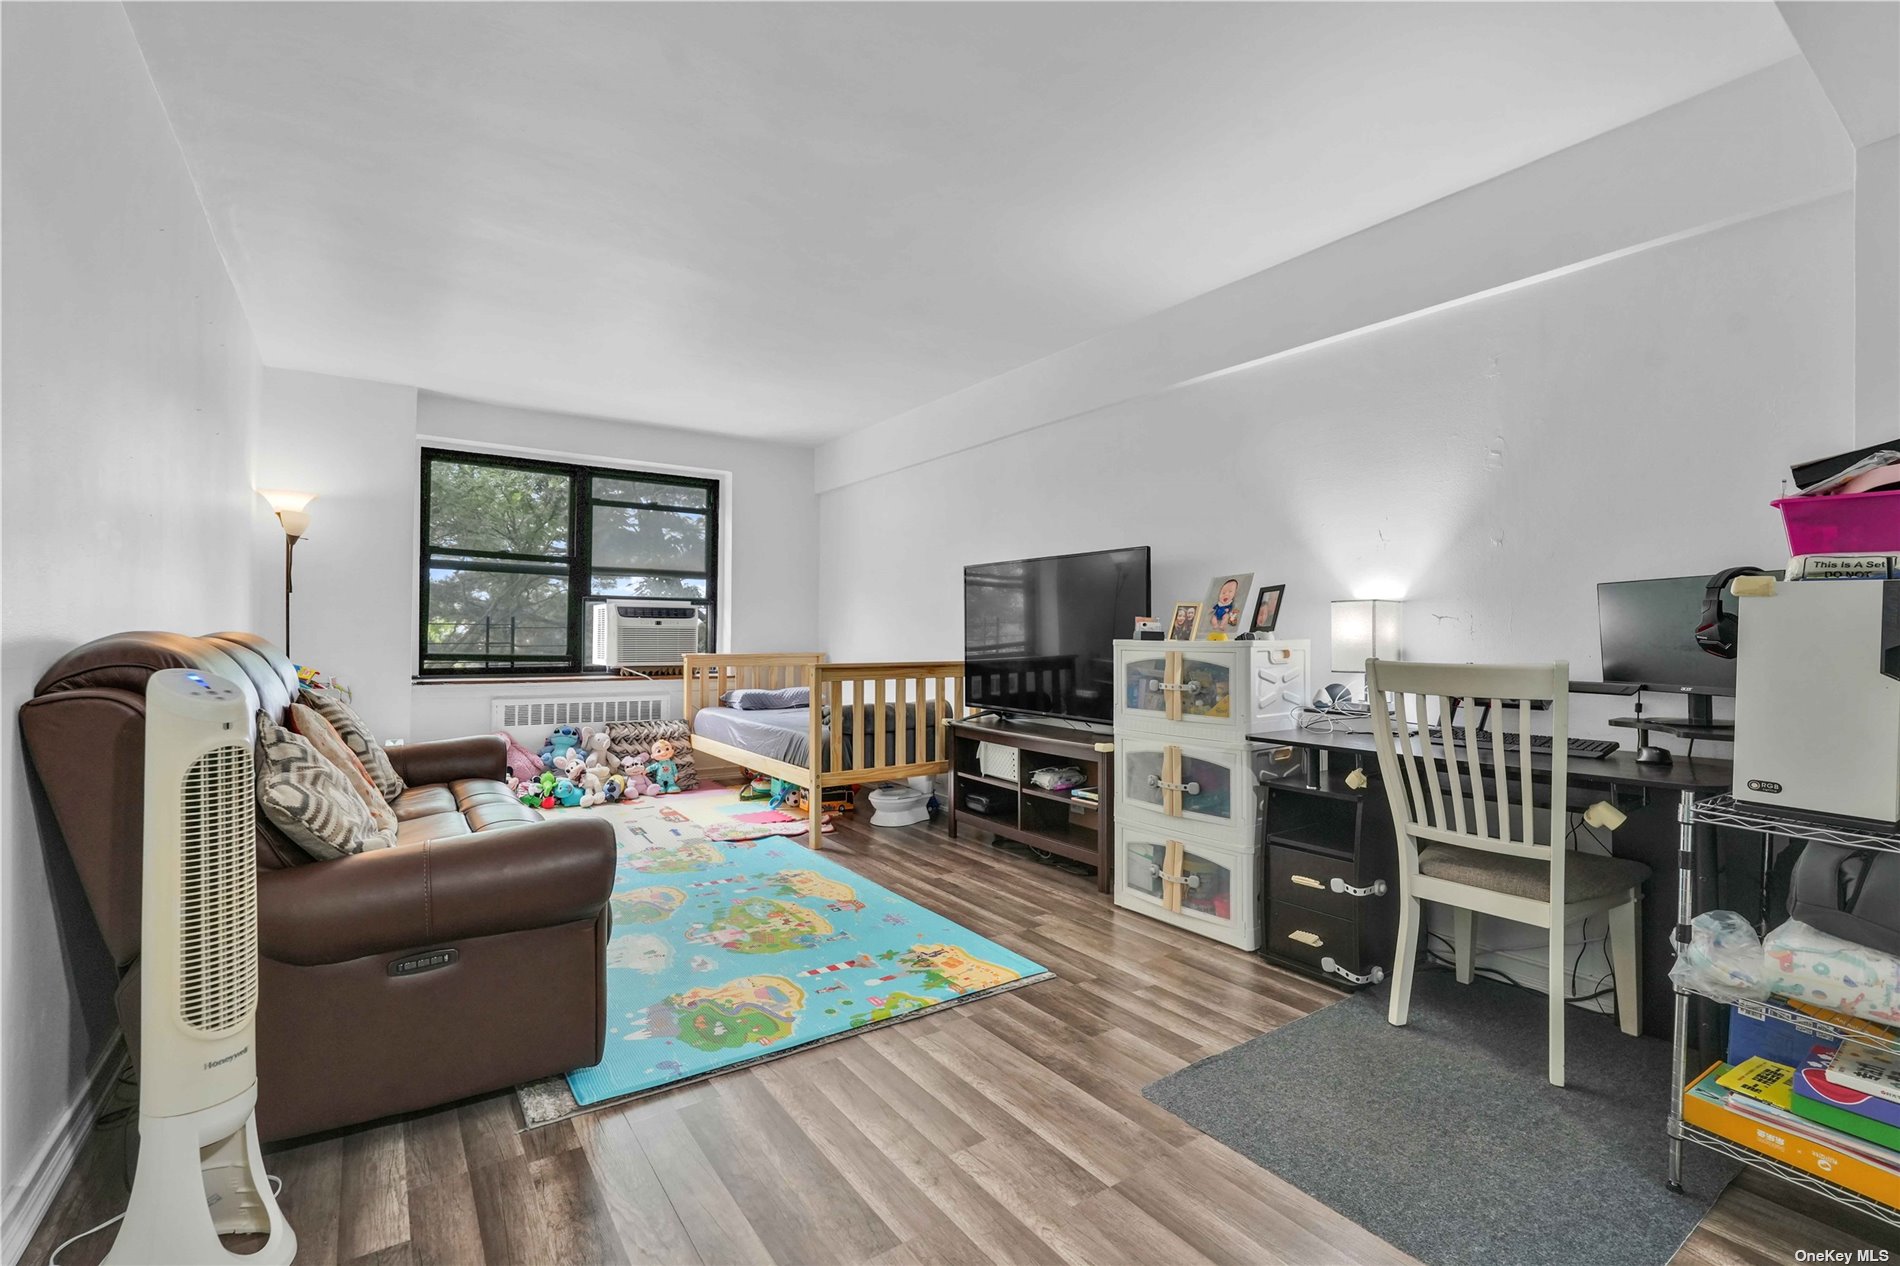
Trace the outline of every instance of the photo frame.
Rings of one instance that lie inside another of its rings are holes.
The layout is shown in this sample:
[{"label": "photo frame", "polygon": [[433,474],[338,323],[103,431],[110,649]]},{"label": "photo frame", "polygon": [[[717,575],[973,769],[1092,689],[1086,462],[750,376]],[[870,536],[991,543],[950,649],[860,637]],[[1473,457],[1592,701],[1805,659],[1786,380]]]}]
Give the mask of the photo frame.
[{"label": "photo frame", "polygon": [[1273,633],[1279,618],[1285,588],[1285,584],[1261,585],[1254,602],[1248,630],[1257,638],[1269,636]]},{"label": "photo frame", "polygon": [[1251,591],[1253,573],[1217,575],[1211,582],[1206,600],[1202,605],[1202,627],[1196,635],[1207,640],[1231,640],[1246,630],[1246,594]]},{"label": "photo frame", "polygon": [[1175,605],[1169,624],[1168,640],[1191,640],[1195,638],[1202,611],[1202,604],[1197,602],[1182,602]]}]

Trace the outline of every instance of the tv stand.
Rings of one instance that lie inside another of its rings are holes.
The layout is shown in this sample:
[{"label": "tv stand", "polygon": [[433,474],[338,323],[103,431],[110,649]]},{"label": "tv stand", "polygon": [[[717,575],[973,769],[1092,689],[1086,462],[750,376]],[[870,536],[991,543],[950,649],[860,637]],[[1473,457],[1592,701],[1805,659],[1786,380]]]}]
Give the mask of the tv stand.
[{"label": "tv stand", "polygon": [[1654,731],[1687,739],[1731,743],[1735,740],[1733,723],[1715,721],[1713,713],[1713,697],[1707,694],[1687,693],[1686,698],[1688,706],[1687,716],[1681,719],[1644,715],[1639,695],[1636,715],[1609,719],[1610,726],[1636,729],[1638,749],[1634,759],[1641,765],[1668,765],[1673,763],[1673,755],[1668,750],[1650,743],[1649,732]]},{"label": "tv stand", "polygon": [[[1016,718],[970,717],[948,722],[951,743],[948,832],[955,839],[961,825],[974,825],[997,836],[1056,856],[1095,866],[1098,891],[1110,891],[1114,844],[1113,735]],[[1072,765],[1084,771],[1084,785],[1099,791],[1099,802],[1092,805],[1073,799],[1067,790],[1051,791],[1036,786],[1031,779],[1036,770]],[[982,743],[1015,750],[1015,772],[1009,777],[983,772],[978,752]],[[972,795],[983,802],[981,809],[970,803]]]}]

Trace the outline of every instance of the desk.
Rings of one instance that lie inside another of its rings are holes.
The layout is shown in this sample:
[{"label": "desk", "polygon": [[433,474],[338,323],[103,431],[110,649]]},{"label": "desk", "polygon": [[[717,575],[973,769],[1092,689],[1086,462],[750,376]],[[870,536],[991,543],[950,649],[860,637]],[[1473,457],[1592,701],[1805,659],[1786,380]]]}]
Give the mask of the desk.
[{"label": "desk", "polygon": [[[1571,758],[1567,766],[1570,789],[1586,793],[1587,800],[1611,799],[1629,818],[1612,836],[1614,853],[1646,862],[1654,872],[1642,905],[1642,1019],[1644,1033],[1663,1036],[1672,1030],[1674,993],[1667,975],[1675,957],[1670,937],[1676,921],[1677,870],[1682,862],[1683,811],[1688,801],[1730,790],[1732,765],[1726,760],[1677,756],[1670,766],[1638,764],[1631,752],[1619,751],[1601,759]],[[1364,793],[1368,812],[1376,810],[1383,826],[1367,834],[1365,847],[1384,850],[1389,859],[1371,859],[1366,871],[1396,870],[1396,855],[1373,735],[1292,729],[1248,735],[1251,741],[1276,747],[1291,747],[1324,754],[1334,777],[1356,764],[1371,780]],[[1724,903],[1717,885],[1715,830],[1706,826],[1693,827],[1698,910],[1721,908]],[[1379,926],[1368,925],[1378,944],[1390,945],[1396,924],[1396,899],[1384,901]],[[1533,753],[1533,775],[1549,776],[1550,756]],[[1697,1043],[1707,1050],[1716,1046],[1716,1034],[1704,1023]],[[1489,774],[1492,765],[1480,746],[1481,767]],[[1513,772],[1516,768],[1516,752],[1506,749]]]}]

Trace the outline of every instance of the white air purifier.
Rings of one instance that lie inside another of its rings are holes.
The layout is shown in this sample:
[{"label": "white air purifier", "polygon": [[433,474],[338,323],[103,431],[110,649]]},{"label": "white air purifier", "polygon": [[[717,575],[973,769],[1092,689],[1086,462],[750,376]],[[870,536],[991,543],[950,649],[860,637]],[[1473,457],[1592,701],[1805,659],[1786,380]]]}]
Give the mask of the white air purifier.
[{"label": "white air purifier", "polygon": [[[151,675],[146,686],[139,1116],[140,1150],[128,1210],[105,1262],[134,1266],[208,1266],[217,1262],[281,1266],[293,1260],[297,1242],[269,1187],[255,1124],[258,955],[252,717],[243,692],[217,676],[174,668]],[[218,1236],[233,1233],[268,1233],[266,1245],[242,1255],[225,1249]]]}]

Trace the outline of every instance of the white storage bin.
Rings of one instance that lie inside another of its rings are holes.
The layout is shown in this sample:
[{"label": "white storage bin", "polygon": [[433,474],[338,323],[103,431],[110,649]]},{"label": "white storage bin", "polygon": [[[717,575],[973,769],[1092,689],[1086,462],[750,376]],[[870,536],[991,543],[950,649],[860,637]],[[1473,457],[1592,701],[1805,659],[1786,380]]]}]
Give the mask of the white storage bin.
[{"label": "white storage bin", "polygon": [[1114,900],[1120,906],[1246,950],[1258,950],[1260,939],[1261,864],[1258,852],[1233,849],[1194,834],[1139,822],[1116,822],[1117,874]]},{"label": "white storage bin", "polygon": [[1224,642],[1119,640],[1115,644],[1115,725],[1118,733],[1132,729],[1179,734],[1198,733],[1216,741],[1243,742],[1247,734],[1290,726],[1308,697],[1309,643],[1303,640]]},{"label": "white storage bin", "polygon": [[1165,736],[1128,731],[1117,742],[1116,796],[1118,816],[1179,819],[1238,848],[1253,845],[1260,800],[1253,767],[1255,754],[1248,746],[1222,746],[1186,739],[1175,741]]}]

